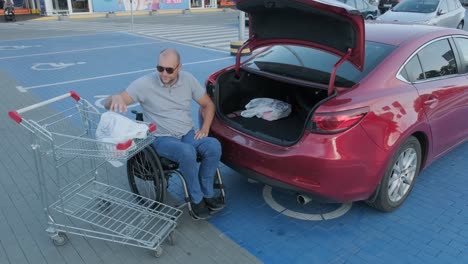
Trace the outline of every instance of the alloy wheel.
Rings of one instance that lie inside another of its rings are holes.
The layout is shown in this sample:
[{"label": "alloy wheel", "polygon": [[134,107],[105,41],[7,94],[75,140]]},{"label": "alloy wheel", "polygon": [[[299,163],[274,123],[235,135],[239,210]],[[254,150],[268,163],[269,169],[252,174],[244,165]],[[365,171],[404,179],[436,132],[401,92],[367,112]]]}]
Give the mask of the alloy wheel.
[{"label": "alloy wheel", "polygon": [[418,161],[418,156],[414,148],[409,148],[402,152],[399,156],[393,166],[392,172],[390,178],[388,182],[388,195],[389,199],[393,202],[399,202],[403,198],[410,188],[416,174],[417,167]]}]

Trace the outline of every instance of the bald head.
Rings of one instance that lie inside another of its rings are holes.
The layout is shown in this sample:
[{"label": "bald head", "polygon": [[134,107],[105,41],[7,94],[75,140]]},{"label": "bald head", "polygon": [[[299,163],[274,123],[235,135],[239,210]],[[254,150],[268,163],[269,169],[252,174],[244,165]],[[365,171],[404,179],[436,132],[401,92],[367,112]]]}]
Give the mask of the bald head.
[{"label": "bald head", "polygon": [[180,55],[176,49],[172,48],[166,48],[160,52],[160,60],[163,57],[171,60],[175,59],[178,65],[179,63],[180,65]]},{"label": "bald head", "polygon": [[180,56],[176,49],[169,48],[161,51],[159,56],[158,63],[158,68],[161,70],[158,70],[160,78],[164,85],[171,86],[177,81],[179,72],[180,72],[182,66],[180,63]]}]

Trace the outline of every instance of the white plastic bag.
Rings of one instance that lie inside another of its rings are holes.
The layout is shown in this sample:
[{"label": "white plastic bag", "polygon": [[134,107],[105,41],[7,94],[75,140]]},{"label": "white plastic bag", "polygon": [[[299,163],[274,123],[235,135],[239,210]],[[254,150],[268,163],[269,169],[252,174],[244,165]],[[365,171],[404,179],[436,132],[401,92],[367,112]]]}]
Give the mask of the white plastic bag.
[{"label": "white plastic bag", "polygon": [[[96,130],[96,140],[101,142],[117,144],[119,143],[123,143],[136,138],[146,138],[148,130],[148,126],[145,124],[138,123],[122,115],[115,112],[109,111],[101,115],[101,118]],[[98,144],[100,151],[104,151],[107,153],[115,153],[117,156],[119,152],[115,150],[115,145],[105,144]],[[108,160],[113,166],[118,167],[122,166],[124,163],[114,160]],[[125,151],[128,151],[135,147],[132,140],[132,146]],[[106,149],[111,148],[113,149]]]},{"label": "white plastic bag", "polygon": [[285,102],[279,100],[268,98],[254,98],[245,106],[246,110],[242,111],[241,116],[249,118],[255,116],[266,120],[271,121],[283,118],[288,116],[291,112],[291,105]]}]

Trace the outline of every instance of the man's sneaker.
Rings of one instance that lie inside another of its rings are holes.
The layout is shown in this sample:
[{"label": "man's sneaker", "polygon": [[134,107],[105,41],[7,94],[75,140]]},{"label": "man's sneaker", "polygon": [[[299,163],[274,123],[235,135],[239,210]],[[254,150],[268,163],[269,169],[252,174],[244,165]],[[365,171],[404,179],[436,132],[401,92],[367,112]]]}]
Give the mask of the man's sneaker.
[{"label": "man's sneaker", "polygon": [[195,203],[191,203],[191,214],[192,218],[196,220],[205,219],[209,218],[210,216],[209,210],[206,205],[203,199],[200,203],[196,204]]},{"label": "man's sneaker", "polygon": [[224,204],[222,204],[219,198],[204,198],[204,200],[209,210],[216,211],[220,210],[224,208]]}]

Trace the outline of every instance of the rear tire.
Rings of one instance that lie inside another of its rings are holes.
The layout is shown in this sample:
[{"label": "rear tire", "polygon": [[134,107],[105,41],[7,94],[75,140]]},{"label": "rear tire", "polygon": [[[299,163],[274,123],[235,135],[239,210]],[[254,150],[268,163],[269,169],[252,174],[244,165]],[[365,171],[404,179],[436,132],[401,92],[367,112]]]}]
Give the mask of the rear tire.
[{"label": "rear tire", "polygon": [[392,211],[402,205],[410,193],[414,185],[417,176],[420,170],[422,156],[421,153],[421,146],[419,142],[415,137],[410,136],[399,148],[392,159],[390,164],[387,169],[378,190],[378,195],[374,201],[367,202],[369,205],[379,210],[386,212]]},{"label": "rear tire", "polygon": [[463,30],[464,26],[464,21],[462,21],[458,24],[457,29],[459,29]]},{"label": "rear tire", "polygon": [[166,180],[164,176],[164,172],[158,156],[151,146],[145,148],[127,161],[127,172],[129,184],[133,193],[140,195],[146,198],[160,202],[164,201],[166,189]]}]

